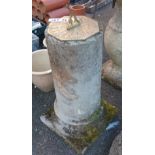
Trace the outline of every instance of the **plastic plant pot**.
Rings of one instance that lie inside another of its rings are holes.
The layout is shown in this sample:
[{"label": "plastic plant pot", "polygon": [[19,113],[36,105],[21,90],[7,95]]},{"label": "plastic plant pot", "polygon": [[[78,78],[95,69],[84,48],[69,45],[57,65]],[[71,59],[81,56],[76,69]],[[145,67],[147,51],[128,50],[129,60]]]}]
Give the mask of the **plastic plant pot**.
[{"label": "plastic plant pot", "polygon": [[69,9],[64,7],[64,8],[57,9],[46,13],[45,18],[45,22],[48,23],[48,19],[51,18],[59,18],[64,16],[68,16],[70,14],[70,10]]},{"label": "plastic plant pot", "polygon": [[43,45],[46,49],[47,47],[46,38],[44,38],[43,41]]},{"label": "plastic plant pot", "polygon": [[39,37],[32,33],[32,52],[38,50],[39,48]]},{"label": "plastic plant pot", "polygon": [[71,13],[75,15],[85,15],[85,13],[86,9],[84,5],[71,5],[70,8]]},{"label": "plastic plant pot", "polygon": [[48,92],[54,89],[53,82],[52,74],[52,70],[50,66],[50,62],[47,49],[42,49],[40,50],[34,51],[32,54],[32,80],[33,84],[41,90],[45,92]]},{"label": "plastic plant pot", "polygon": [[39,4],[39,8],[40,8],[42,13],[46,13],[47,12],[60,8],[66,5],[69,1],[67,0],[50,0],[52,1],[48,0],[40,0]]}]

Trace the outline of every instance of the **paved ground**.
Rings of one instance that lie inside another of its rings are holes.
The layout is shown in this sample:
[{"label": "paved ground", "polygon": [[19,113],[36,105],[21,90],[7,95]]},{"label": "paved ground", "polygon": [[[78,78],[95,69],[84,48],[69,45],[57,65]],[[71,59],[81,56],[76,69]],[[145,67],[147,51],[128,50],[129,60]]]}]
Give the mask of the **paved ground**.
[{"label": "paved ground", "polygon": [[[42,113],[46,112],[48,108],[53,102],[55,98],[55,92],[44,93],[39,90],[39,89],[32,86],[32,112],[33,110],[32,119],[33,117],[32,123],[33,127],[32,132],[33,133],[32,138],[33,138],[32,145],[33,151],[32,149],[32,154],[35,155],[77,155],[75,151],[70,148],[64,141],[53,132],[49,129],[41,122],[39,117]],[[122,95],[121,90],[116,89],[107,83],[103,81],[102,82],[102,98],[106,99],[106,100],[115,105],[119,108],[120,112],[119,113],[120,119],[121,117],[121,111]],[[98,12],[96,17],[94,17],[98,20],[102,30],[104,31],[106,26],[107,22],[112,15],[113,13],[113,9],[112,11],[111,6],[108,6],[103,9],[99,11]],[[101,148],[97,150],[93,150],[89,155],[104,155],[104,151],[103,153]],[[103,52],[103,62],[105,62],[108,58],[107,54],[106,53],[104,49]],[[102,143],[102,139],[100,142]],[[115,154],[110,154],[113,155]]]}]

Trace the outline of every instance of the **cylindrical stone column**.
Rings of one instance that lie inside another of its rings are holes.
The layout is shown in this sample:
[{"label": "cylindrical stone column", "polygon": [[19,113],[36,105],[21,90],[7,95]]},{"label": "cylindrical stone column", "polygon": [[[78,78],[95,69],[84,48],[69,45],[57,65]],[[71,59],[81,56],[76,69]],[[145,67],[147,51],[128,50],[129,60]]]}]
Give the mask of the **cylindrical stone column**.
[{"label": "cylindrical stone column", "polygon": [[[52,69],[53,78],[56,96],[56,99],[54,105],[54,109],[55,113],[60,120],[67,124],[74,125],[80,125],[89,123],[88,119],[94,112],[100,108],[101,90],[101,81],[102,59],[102,54],[103,34],[99,32],[99,30],[97,22],[87,17],[79,16],[80,26],[73,28],[75,29],[67,30],[66,27],[67,23],[64,22],[65,20],[61,22],[56,22],[50,23],[46,32],[47,47],[48,49],[50,61]],[[67,19],[69,17],[63,17]]]}]

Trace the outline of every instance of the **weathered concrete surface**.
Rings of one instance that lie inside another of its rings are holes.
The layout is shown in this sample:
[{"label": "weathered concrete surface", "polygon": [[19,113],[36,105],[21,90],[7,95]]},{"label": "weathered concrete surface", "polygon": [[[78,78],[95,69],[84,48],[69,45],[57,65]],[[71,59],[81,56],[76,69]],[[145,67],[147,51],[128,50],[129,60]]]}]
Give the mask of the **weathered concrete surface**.
[{"label": "weathered concrete surface", "polygon": [[[92,115],[91,120],[95,120],[90,123],[86,125],[70,125],[66,124],[63,122],[55,115],[53,103],[46,113],[41,116],[41,119],[44,124],[61,137],[80,155],[84,155],[92,153],[93,146],[96,149],[102,149],[104,153],[105,152],[108,152],[110,148],[112,142],[115,137],[119,132],[121,128],[121,122],[119,118],[117,116],[118,109],[116,107],[104,100],[102,100],[101,103],[101,108],[102,106],[104,110],[103,114],[101,110]],[[101,145],[100,143],[100,147],[97,145],[101,138],[103,139]]]},{"label": "weathered concrete surface", "polygon": [[101,77],[102,65],[103,37],[103,33],[98,33],[92,36],[84,41],[61,41],[56,39],[50,35],[47,28],[46,34],[46,38],[48,51],[52,69],[52,73],[56,95],[56,100],[54,106],[55,112],[59,119],[68,124],[75,125],[87,124],[89,123],[87,119],[98,109],[100,108],[100,104],[101,94],[100,92],[101,88]]}]

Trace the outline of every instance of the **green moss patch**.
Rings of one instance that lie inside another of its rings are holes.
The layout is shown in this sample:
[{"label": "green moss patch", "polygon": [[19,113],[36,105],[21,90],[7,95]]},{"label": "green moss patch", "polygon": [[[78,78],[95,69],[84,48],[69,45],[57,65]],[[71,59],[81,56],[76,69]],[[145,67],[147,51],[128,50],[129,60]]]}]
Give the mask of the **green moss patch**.
[{"label": "green moss patch", "polygon": [[[87,125],[73,126],[66,126],[66,125],[62,123],[62,131],[65,127],[68,131],[70,131],[68,136],[66,136],[57,131],[57,128],[55,128],[55,125],[53,125],[51,129],[57,133],[59,135],[65,139],[65,141],[69,143],[79,154],[92,143],[99,137],[101,133],[103,133],[107,126],[117,114],[118,113],[118,109],[116,107],[104,100],[101,100],[101,107],[94,112],[88,119],[88,122],[91,122]],[[47,112],[44,114],[49,122],[47,123],[51,122],[51,124],[58,124],[60,125],[60,123],[54,112],[54,108],[52,107],[53,108],[49,108]]]},{"label": "green moss patch", "polygon": [[101,107],[103,107],[103,113],[102,118],[100,118],[101,114],[101,109],[99,109],[92,114],[88,120],[93,121],[91,124],[87,125],[83,128],[83,132],[78,135],[75,135],[79,138],[67,138],[67,140],[74,148],[79,153],[86,147],[90,146],[88,145],[90,144],[96,140],[105,129],[109,122],[117,115],[118,111],[118,109],[116,107],[104,100],[101,100]]}]

